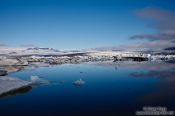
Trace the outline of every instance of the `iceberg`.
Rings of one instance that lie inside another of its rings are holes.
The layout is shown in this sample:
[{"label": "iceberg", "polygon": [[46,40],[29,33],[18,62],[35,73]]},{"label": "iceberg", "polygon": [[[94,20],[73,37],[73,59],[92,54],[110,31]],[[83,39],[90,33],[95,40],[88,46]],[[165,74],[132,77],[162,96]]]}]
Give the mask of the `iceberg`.
[{"label": "iceberg", "polygon": [[42,79],[38,76],[32,76],[31,75],[30,80],[32,83],[33,84],[46,84],[51,83],[47,80]]},{"label": "iceberg", "polygon": [[81,86],[85,84],[85,80],[84,82],[80,77],[80,79],[75,81],[73,84],[76,86]]}]

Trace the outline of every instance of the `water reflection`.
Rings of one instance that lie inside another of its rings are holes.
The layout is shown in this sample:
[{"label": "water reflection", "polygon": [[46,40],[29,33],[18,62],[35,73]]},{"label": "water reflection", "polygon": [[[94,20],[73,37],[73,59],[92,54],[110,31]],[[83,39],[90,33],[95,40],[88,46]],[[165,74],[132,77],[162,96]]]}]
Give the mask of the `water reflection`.
[{"label": "water reflection", "polygon": [[139,62],[127,61],[119,61],[115,62],[98,62],[93,64],[100,66],[110,67],[119,68],[117,69],[121,68],[136,69],[150,70],[154,70],[156,71],[161,70],[159,71],[164,70],[175,70],[175,64],[173,63],[171,63],[159,61],[155,62],[157,61],[151,62],[147,61],[143,62]]},{"label": "water reflection", "polygon": [[174,63],[160,62],[138,62],[126,61],[122,62],[118,61],[120,62],[101,62],[95,63],[95,65],[109,67],[114,67],[114,69],[119,69],[124,68],[132,70],[135,70],[135,72],[132,72],[131,75],[133,77],[149,77],[166,78],[171,78],[171,79],[175,78],[175,65]]},{"label": "water reflection", "polygon": [[170,70],[168,71],[169,70],[163,71],[153,71],[151,70],[147,72],[141,72],[143,71],[138,72],[134,72],[130,74],[132,75],[130,76],[143,78],[146,77],[152,77],[165,79],[169,79],[173,81],[174,79],[175,81],[175,71]]},{"label": "water reflection", "polygon": [[161,81],[160,83],[155,85],[156,91],[153,91],[148,94],[146,94],[140,98],[140,102],[143,103],[145,103],[151,105],[155,105],[164,104],[169,105],[166,107],[170,106],[168,107],[174,107],[175,109],[174,105],[175,91],[174,87],[175,89],[175,81]]},{"label": "water reflection", "polygon": [[[73,112],[77,112],[83,115],[82,112],[90,113],[88,115],[93,115],[89,112],[95,112],[104,115],[106,115],[113,112],[115,116],[120,113],[127,113],[134,114],[136,110],[143,107],[147,105],[156,106],[156,105],[165,106],[169,109],[175,107],[175,89],[174,91],[175,83],[174,79],[175,71],[175,64],[163,62],[140,62],[126,61],[122,62],[101,62],[89,64],[78,64],[56,65],[52,67],[46,68],[41,68],[33,70],[18,72],[11,76],[23,78],[30,77],[33,75],[37,75],[32,78],[33,81],[39,83],[46,85],[35,88],[28,94],[24,96],[20,96],[10,97],[10,99],[2,99],[0,107],[1,111],[9,112],[13,110],[14,111],[21,111],[20,104],[14,104],[14,108],[8,110],[9,106],[13,103],[26,103],[22,110],[27,112],[29,109],[34,111],[36,109],[41,112],[45,112],[54,111],[63,114]],[[85,85],[78,87],[74,87],[74,83],[79,84],[85,83]],[[36,104],[35,99],[37,100],[38,104]]]},{"label": "water reflection", "polygon": [[131,76],[129,77],[140,79],[156,79],[157,81],[153,87],[152,90],[145,94],[139,98],[139,104],[142,104],[142,106],[146,105],[150,105],[154,106],[159,105],[165,105],[166,107],[175,108],[174,105],[175,99],[175,65],[174,63],[166,62],[117,62],[113,63],[109,62],[106,62],[102,63],[98,63],[95,65],[102,66],[106,66],[113,67],[119,69],[125,68],[131,70],[132,70],[129,75]]}]

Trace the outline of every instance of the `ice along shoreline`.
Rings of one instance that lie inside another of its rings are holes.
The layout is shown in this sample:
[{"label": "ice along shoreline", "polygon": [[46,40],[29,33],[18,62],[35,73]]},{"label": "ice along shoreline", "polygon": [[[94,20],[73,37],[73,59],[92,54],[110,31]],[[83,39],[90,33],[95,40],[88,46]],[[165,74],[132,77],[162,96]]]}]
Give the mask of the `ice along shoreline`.
[{"label": "ice along shoreline", "polygon": [[31,86],[32,82],[27,81],[19,79],[19,78],[12,77],[6,76],[0,76],[0,96],[3,96],[11,92],[12,94],[13,91],[17,91],[17,90],[26,88],[30,88],[30,84]]},{"label": "ice along shoreline", "polygon": [[173,54],[157,54],[151,55],[150,53],[134,52],[120,52],[108,51],[104,51],[98,52],[100,51],[92,52],[72,52],[64,53],[56,52],[54,51],[53,53],[44,51],[45,52],[41,52],[36,50],[24,51],[22,55],[22,53],[13,52],[0,55],[0,95],[2,95],[9,92],[14,91],[21,88],[30,87],[32,83],[33,82],[22,80],[17,78],[5,76],[7,75],[11,72],[15,72],[20,70],[24,67],[32,66],[36,66],[40,67],[44,65],[49,65],[64,64],[68,63],[75,64],[85,62],[107,61],[123,61],[127,60],[136,61],[142,62],[140,61],[157,60],[161,60],[174,61],[175,57],[175,55]]}]

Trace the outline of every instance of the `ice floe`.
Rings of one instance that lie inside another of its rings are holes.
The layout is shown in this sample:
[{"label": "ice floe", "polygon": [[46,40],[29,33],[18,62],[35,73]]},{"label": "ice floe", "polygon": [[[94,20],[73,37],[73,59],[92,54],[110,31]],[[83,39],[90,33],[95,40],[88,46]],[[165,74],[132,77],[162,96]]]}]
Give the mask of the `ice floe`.
[{"label": "ice floe", "polygon": [[81,79],[77,80],[74,82],[72,83],[76,86],[81,86],[85,84],[85,81],[84,81],[80,78]]},{"label": "ice floe", "polygon": [[4,94],[5,93],[19,89],[25,87],[30,86],[32,83],[28,81],[22,80],[17,78],[5,76],[0,76],[0,95]]}]

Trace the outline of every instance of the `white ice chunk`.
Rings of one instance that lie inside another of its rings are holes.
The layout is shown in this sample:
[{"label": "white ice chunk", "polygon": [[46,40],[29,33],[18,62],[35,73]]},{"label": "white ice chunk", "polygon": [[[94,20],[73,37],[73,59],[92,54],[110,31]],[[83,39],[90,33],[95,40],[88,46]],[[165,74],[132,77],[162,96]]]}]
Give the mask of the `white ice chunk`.
[{"label": "white ice chunk", "polygon": [[81,78],[78,80],[76,80],[73,84],[77,86],[80,86],[85,84],[85,80],[84,82]]},{"label": "white ice chunk", "polygon": [[30,82],[23,80],[17,78],[4,76],[0,76],[0,95],[4,93],[10,92],[11,91],[19,89],[23,87],[30,86],[31,82]]}]

